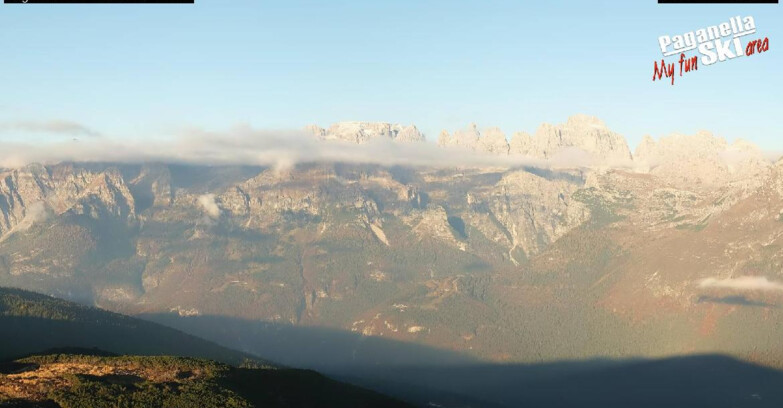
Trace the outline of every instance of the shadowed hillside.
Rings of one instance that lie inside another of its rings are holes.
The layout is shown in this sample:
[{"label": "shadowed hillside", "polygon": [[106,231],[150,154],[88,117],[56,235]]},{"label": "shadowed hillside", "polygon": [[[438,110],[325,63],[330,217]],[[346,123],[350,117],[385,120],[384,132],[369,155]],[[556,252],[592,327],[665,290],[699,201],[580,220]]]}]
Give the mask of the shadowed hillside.
[{"label": "shadowed hillside", "polygon": [[[525,365],[476,365],[456,367],[432,367],[414,366],[403,368],[353,370],[353,380],[346,375],[343,379],[392,395],[416,397],[423,387],[445,393],[456,393],[508,407],[580,407],[584,408],[661,407],[778,407],[783,406],[783,372],[755,365],[720,355],[701,355],[654,360],[624,361],[604,360],[565,362]],[[438,398],[434,392],[428,396]]]},{"label": "shadowed hillside", "polygon": [[[407,405],[376,393],[332,380],[312,371],[280,368],[248,354],[235,351],[158,324],[22,290],[0,288],[0,406],[7,407],[239,407],[329,407],[336,406],[359,407],[403,407]],[[193,357],[208,358],[222,362],[217,362]],[[41,355],[34,355],[45,350],[51,350]],[[11,359],[33,354],[27,358]]]},{"label": "shadowed hillside", "polygon": [[175,355],[207,358],[231,364],[239,364],[248,359],[261,360],[251,355],[235,351],[161,325],[98,309],[84,306],[44,295],[17,289],[0,288],[0,324],[3,334],[0,338],[0,359],[6,359],[57,348],[68,347],[96,348],[120,354]]},{"label": "shadowed hillside", "polygon": [[493,364],[479,361],[455,352],[349,332],[318,328],[310,328],[218,317],[181,317],[168,314],[145,317],[247,352],[264,351],[267,357],[288,365],[319,370],[340,379],[421,405],[436,404],[443,407],[654,407],[667,406],[688,408],[696,406],[723,407],[780,407],[783,402],[783,372],[717,354],[676,357],[661,359],[599,359],[528,364]]},{"label": "shadowed hillside", "polygon": [[478,364],[481,360],[474,357],[453,351],[441,349],[411,342],[403,342],[376,336],[367,336],[357,333],[327,328],[306,327],[217,316],[199,316],[183,317],[173,314],[159,314],[155,315],[140,315],[139,317],[201,337],[250,353],[263,351],[265,355],[276,357],[272,359],[288,366],[327,369],[334,367],[347,367],[423,365],[433,366]]}]

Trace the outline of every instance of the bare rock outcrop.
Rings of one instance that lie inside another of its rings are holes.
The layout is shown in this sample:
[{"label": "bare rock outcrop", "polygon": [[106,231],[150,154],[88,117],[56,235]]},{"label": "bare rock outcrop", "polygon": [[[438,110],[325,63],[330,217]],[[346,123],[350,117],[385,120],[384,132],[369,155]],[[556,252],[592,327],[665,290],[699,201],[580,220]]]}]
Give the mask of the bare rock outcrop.
[{"label": "bare rock outcrop", "polygon": [[129,182],[130,189],[137,201],[137,205],[141,210],[150,206],[157,207],[167,207],[171,205],[173,201],[173,193],[170,169],[166,165],[159,163],[143,165],[138,176]]},{"label": "bare rock outcrop", "polygon": [[420,142],[425,140],[424,136],[414,125],[406,126],[395,124],[379,122],[341,122],[331,125],[327,130],[314,125],[309,126],[305,129],[321,140],[338,140],[362,144],[374,139],[381,138],[388,139],[399,142]]},{"label": "bare rock outcrop", "polygon": [[633,159],[641,169],[678,185],[694,187],[703,186],[712,186],[752,179],[762,179],[754,176],[767,173],[770,165],[759,148],[752,144],[742,140],[738,140],[731,144],[724,139],[703,130],[695,135],[675,134],[660,138],[657,142],[649,136],[645,136],[637,148]]},{"label": "bare rock outcrop", "polygon": [[91,171],[68,164],[56,165],[48,168],[38,164],[33,164],[20,168],[0,173],[0,236],[6,235],[25,222],[29,225],[34,219],[43,220],[35,214],[51,214],[58,215],[69,211],[78,214],[86,214],[96,218],[102,215],[130,220],[134,218],[136,213],[135,200],[119,171],[115,167],[100,171]]},{"label": "bare rock outcrop", "polygon": [[584,186],[577,174],[571,179],[566,178],[551,179],[525,171],[514,171],[506,174],[487,194],[471,194],[467,197],[468,203],[473,210],[468,222],[490,239],[504,245],[510,245],[509,252],[512,263],[521,261],[514,253],[520,249],[526,257],[537,253],[569,231],[585,222],[590,216],[590,211],[584,204],[573,199],[573,193]]},{"label": "bare rock outcrop", "polygon": [[467,129],[456,131],[452,136],[444,130],[437,141],[441,147],[452,147],[456,146],[476,151],[504,155],[512,154],[544,159],[550,159],[569,149],[576,149],[586,154],[595,164],[602,165],[606,164],[629,163],[632,158],[625,137],[611,131],[600,119],[584,115],[576,115],[569,118],[567,123],[558,125],[542,124],[533,136],[523,132],[516,132],[509,141],[501,130],[496,127],[486,129],[483,134],[479,132],[476,125],[472,123]]},{"label": "bare rock outcrop", "polygon": [[585,152],[599,164],[627,162],[631,160],[631,155],[626,141],[623,136],[611,131],[600,119],[585,115],[576,115],[569,118],[565,124],[554,125],[548,124],[542,124],[533,136],[522,133],[518,133],[513,136],[511,153],[546,159],[551,158],[566,149],[575,148]]},{"label": "bare rock outcrop", "polygon": [[483,136],[475,123],[471,123],[466,129],[455,131],[452,136],[446,130],[442,131],[437,143],[442,147],[460,147],[464,149],[497,154],[508,154],[509,150],[509,144],[504,134],[499,128],[495,127],[489,128],[485,130]]}]

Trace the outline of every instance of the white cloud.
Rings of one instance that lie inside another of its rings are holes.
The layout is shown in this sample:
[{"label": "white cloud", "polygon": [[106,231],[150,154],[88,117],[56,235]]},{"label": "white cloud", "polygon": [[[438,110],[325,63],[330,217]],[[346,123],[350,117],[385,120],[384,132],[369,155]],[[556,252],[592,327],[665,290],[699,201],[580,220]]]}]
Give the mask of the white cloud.
[{"label": "white cloud", "polygon": [[766,277],[750,276],[741,276],[743,277],[721,279],[711,278],[707,278],[702,280],[699,285],[700,287],[709,288],[721,288],[743,290],[783,290],[783,283],[768,280]]},{"label": "white cloud", "polygon": [[106,137],[86,139],[79,141],[60,141],[34,144],[16,141],[0,141],[0,167],[13,168],[32,163],[50,164],[65,161],[88,162],[119,162],[123,163],[154,162],[181,163],[208,165],[252,165],[271,166],[282,171],[297,163],[310,162],[338,162],[366,164],[448,167],[484,167],[507,168],[528,166],[555,169],[583,167],[588,164],[582,155],[568,151],[550,160],[546,160],[517,155],[502,156],[454,148],[441,148],[433,143],[425,142],[401,143],[379,138],[364,144],[336,141],[321,141],[304,131],[275,131],[261,130],[246,126],[237,126],[225,132],[212,132],[201,130],[187,130],[172,138],[159,138],[155,140],[117,140]]},{"label": "white cloud", "polygon": [[198,197],[198,203],[202,208],[207,216],[214,220],[220,218],[221,210],[217,204],[215,198],[215,194],[205,194]]},{"label": "white cloud", "polygon": [[45,202],[40,201],[30,204],[26,210],[24,218],[6,234],[0,239],[0,243],[15,233],[25,231],[31,228],[33,225],[45,222],[48,219],[53,216],[51,209],[47,206]]},{"label": "white cloud", "polygon": [[[306,131],[257,129],[246,125],[240,125],[225,131],[209,131],[201,129],[186,129],[174,135],[149,135],[146,140],[132,139],[119,140],[105,137],[32,144],[18,141],[0,141],[0,167],[19,167],[33,162],[50,163],[66,161],[89,162],[119,162],[123,163],[158,162],[210,165],[250,165],[271,166],[281,173],[302,162],[338,162],[366,164],[445,167],[492,167],[496,168],[533,167],[549,169],[568,169],[598,166],[644,171],[646,165],[653,167],[659,164],[653,157],[643,162],[628,160],[598,163],[590,154],[573,147],[562,149],[547,160],[520,155],[499,155],[474,151],[458,147],[442,148],[431,142],[400,143],[380,138],[361,144],[336,140],[322,141]],[[729,164],[742,163],[755,157],[765,159],[745,144],[734,144],[724,152],[715,152],[717,158]],[[81,125],[65,121],[34,124],[28,122],[16,123],[16,127],[58,129],[64,132],[98,134]],[[689,144],[675,150],[685,152]],[[0,125],[0,130],[10,125]]]},{"label": "white cloud", "polygon": [[32,204],[27,208],[26,213],[24,218],[17,228],[17,230],[24,230],[29,229],[32,225],[46,221],[51,215],[51,212],[44,202],[39,201]]}]

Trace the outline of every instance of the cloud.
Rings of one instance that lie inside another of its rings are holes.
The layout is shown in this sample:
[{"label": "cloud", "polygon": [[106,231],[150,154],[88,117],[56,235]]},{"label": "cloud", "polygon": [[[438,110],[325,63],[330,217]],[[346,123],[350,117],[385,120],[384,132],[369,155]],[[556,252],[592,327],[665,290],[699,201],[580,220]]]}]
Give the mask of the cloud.
[{"label": "cloud", "polygon": [[215,194],[205,194],[198,197],[198,203],[202,208],[207,216],[214,220],[220,218],[221,210],[217,204],[215,198]]},{"label": "cloud", "polygon": [[39,201],[31,204],[27,209],[24,219],[22,220],[16,230],[25,230],[30,228],[33,224],[41,223],[45,221],[52,215],[50,210],[44,202]]},{"label": "cloud", "polygon": [[766,277],[750,276],[741,276],[743,277],[721,279],[711,278],[703,279],[699,284],[700,287],[707,288],[720,288],[742,290],[783,290],[783,283],[768,280]]},{"label": "cloud", "polygon": [[[554,170],[588,168],[597,166],[642,171],[645,164],[657,166],[653,157],[646,163],[629,160],[617,160],[610,162],[597,162],[593,156],[575,147],[563,148],[547,160],[520,155],[500,155],[475,151],[459,147],[442,148],[431,142],[396,142],[390,139],[377,138],[362,144],[337,140],[323,141],[306,131],[257,129],[247,125],[240,125],[223,131],[212,131],[196,128],[185,129],[169,135],[149,135],[145,139],[131,138],[122,140],[108,137],[86,138],[79,141],[63,140],[32,144],[20,141],[0,141],[0,167],[18,167],[34,162],[49,164],[63,161],[136,163],[143,162],[157,162],[208,165],[250,165],[269,166],[283,172],[299,163],[318,162],[439,167],[485,167],[502,169],[530,167]],[[729,164],[744,163],[755,158],[765,160],[748,144],[735,144],[724,152],[715,152],[716,158]],[[71,122],[49,122],[39,123],[21,122],[13,126],[35,129],[46,129],[98,135],[87,127]],[[691,145],[684,142],[675,151],[684,153]]]},{"label": "cloud", "polygon": [[0,239],[0,243],[15,233],[26,231],[36,224],[42,223],[53,216],[51,209],[42,201],[31,203],[26,210],[24,218],[6,234]]},{"label": "cloud", "polygon": [[594,158],[586,151],[576,147],[570,146],[561,149],[554,153],[548,163],[557,167],[569,166],[572,167],[589,167],[596,164]]},{"label": "cloud", "polygon": [[363,144],[339,141],[321,141],[304,131],[273,131],[256,129],[248,126],[238,126],[223,132],[211,132],[198,129],[183,131],[173,137],[142,140],[119,140],[106,137],[77,141],[56,141],[32,144],[18,141],[0,141],[0,167],[13,168],[32,163],[50,164],[64,161],[87,162],[116,162],[125,163],[158,162],[207,165],[251,165],[270,166],[282,171],[298,163],[317,162],[339,162],[359,164],[397,165],[439,167],[473,167],[512,168],[531,167],[555,169],[572,169],[590,165],[583,154],[567,151],[550,160],[538,159],[520,155],[502,156],[456,148],[442,148],[431,142],[415,142],[405,143],[379,138]]},{"label": "cloud", "polygon": [[0,132],[4,132],[11,131],[51,133],[58,134],[64,134],[74,136],[101,137],[100,133],[86,126],[73,121],[61,120],[52,120],[48,121],[20,121],[4,123],[0,123]]}]

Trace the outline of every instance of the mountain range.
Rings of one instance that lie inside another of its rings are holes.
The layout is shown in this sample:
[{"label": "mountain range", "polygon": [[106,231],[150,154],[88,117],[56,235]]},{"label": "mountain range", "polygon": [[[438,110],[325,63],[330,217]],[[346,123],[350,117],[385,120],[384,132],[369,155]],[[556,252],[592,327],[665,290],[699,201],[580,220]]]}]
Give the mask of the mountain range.
[{"label": "mountain range", "polygon": [[[781,311],[783,300],[783,163],[768,161],[760,149],[744,141],[730,143],[708,133],[644,139],[632,155],[625,139],[596,118],[578,115],[559,125],[543,125],[532,135],[517,132],[509,140],[497,127],[479,131],[476,126],[440,135],[438,142],[444,153],[498,158],[483,165],[419,165],[306,160],[287,167],[156,162],[78,162],[32,163],[0,172],[0,285],[29,289],[131,315],[152,316],[222,344],[288,364],[307,365],[293,353],[262,354],[247,333],[221,331],[220,322],[234,320],[286,328],[328,328],[365,339],[381,338],[433,348],[491,362],[536,363],[589,358],[657,357],[698,353],[720,353],[775,367],[783,367]],[[307,129],[322,144],[364,145],[381,138],[405,145],[431,145],[415,126],[352,122]],[[347,365],[374,364],[381,356],[359,352]],[[213,323],[208,330],[193,323],[209,319]]]}]

